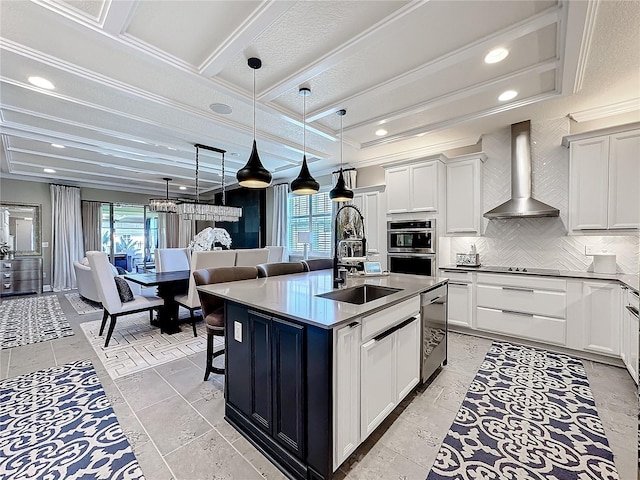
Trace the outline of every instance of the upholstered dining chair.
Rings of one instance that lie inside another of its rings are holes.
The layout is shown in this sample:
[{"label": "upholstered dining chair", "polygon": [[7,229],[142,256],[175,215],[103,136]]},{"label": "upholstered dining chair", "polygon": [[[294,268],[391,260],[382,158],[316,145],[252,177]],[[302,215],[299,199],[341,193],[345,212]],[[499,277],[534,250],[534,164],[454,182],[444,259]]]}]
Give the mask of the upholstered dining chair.
[{"label": "upholstered dining chair", "polygon": [[117,321],[117,318],[121,316],[145,311],[149,311],[151,322],[153,314],[153,310],[160,307],[164,304],[164,300],[158,297],[137,295],[131,295],[133,299],[130,301],[122,302],[106,252],[91,251],[86,253],[94,280],[103,308],[103,317],[99,334],[102,337],[107,320],[110,316],[110,323],[104,346],[108,346]]},{"label": "upholstered dining chair", "polygon": [[256,248],[252,249],[236,249],[236,261],[235,266],[255,266],[259,264],[266,263],[268,260],[269,251],[265,248]]},{"label": "upholstered dining chair", "polygon": [[[213,362],[214,358],[224,354],[224,347],[214,353],[213,340],[213,336],[224,336],[225,329],[224,306],[224,301],[218,297],[204,293],[198,291],[203,315],[207,329],[207,343],[206,366],[204,380],[207,380],[211,372],[220,374],[224,374],[224,368],[220,368],[214,367]],[[257,267],[253,266],[248,266],[240,267],[237,266],[233,267],[227,267],[200,269],[193,272],[193,277],[197,286],[227,282],[252,279],[257,278],[258,274]]]},{"label": "upholstered dining chair", "polygon": [[199,299],[193,274],[197,270],[218,267],[229,267],[234,266],[236,252],[233,250],[218,250],[214,251],[196,251],[192,253],[191,262],[191,273],[187,293],[176,295],[174,298],[177,303],[190,311],[194,336],[197,336],[194,312],[202,307]]},{"label": "upholstered dining chair", "polygon": [[282,262],[284,259],[284,246],[269,246],[269,245],[265,247],[269,253],[266,263],[271,263]]},{"label": "upholstered dining chair", "polygon": [[319,258],[317,259],[309,259],[301,261],[306,265],[307,271],[312,271],[329,269],[333,269],[333,258]]},{"label": "upholstered dining chair", "polygon": [[155,249],[155,258],[156,272],[163,272],[174,271],[189,270],[190,268],[191,253],[189,249],[185,248],[161,248],[159,249]]},{"label": "upholstered dining chair", "polygon": [[302,273],[307,271],[305,265],[301,262],[277,262],[275,263],[265,263],[257,265],[258,273],[258,277],[260,278],[291,274]]}]

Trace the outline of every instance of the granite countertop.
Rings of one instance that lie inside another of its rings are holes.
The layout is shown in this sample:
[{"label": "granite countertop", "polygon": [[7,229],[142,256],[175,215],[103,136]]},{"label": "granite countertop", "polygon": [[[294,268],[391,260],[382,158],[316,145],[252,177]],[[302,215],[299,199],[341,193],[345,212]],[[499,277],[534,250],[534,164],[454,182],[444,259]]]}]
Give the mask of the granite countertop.
[{"label": "granite countertop", "polygon": [[445,277],[428,277],[400,274],[391,274],[387,276],[365,277],[348,277],[347,288],[363,284],[370,284],[401,289],[401,291],[361,305],[340,302],[316,296],[333,290],[331,270],[321,270],[311,272],[208,285],[197,287],[200,291],[210,293],[222,298],[242,304],[254,309],[288,318],[304,323],[329,329],[340,326],[358,317],[379,311],[433,288],[447,281]]},{"label": "granite countertop", "polygon": [[617,281],[637,292],[640,292],[640,276],[627,274],[608,274],[580,271],[575,271],[552,269],[538,269],[534,268],[526,272],[519,272],[507,271],[503,266],[488,266],[482,265],[478,267],[462,266],[452,264],[439,267],[440,270],[447,271],[445,270],[476,272],[498,273],[521,275],[545,276],[550,277],[607,280]]}]

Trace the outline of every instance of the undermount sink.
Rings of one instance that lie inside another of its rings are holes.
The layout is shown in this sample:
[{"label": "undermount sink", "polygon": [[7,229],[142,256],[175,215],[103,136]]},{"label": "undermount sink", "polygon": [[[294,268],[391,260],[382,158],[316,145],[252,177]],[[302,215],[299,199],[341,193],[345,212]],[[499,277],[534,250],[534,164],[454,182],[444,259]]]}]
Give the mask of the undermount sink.
[{"label": "undermount sink", "polygon": [[392,294],[402,290],[401,289],[365,284],[359,286],[333,291],[317,295],[319,297],[325,298],[336,301],[344,302],[361,305]]}]

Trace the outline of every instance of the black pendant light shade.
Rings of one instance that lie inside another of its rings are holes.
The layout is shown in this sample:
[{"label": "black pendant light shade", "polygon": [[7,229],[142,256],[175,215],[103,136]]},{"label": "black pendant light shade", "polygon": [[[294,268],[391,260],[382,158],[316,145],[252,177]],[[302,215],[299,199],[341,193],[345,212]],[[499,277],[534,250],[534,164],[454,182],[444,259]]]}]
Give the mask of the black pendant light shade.
[{"label": "black pendant light shade", "polygon": [[304,131],[303,138],[303,160],[299,175],[291,184],[291,189],[292,193],[302,195],[304,194],[309,195],[317,193],[320,187],[319,183],[313,178],[309,171],[306,156],[306,96],[310,95],[311,92],[309,88],[304,87],[299,89],[299,94],[305,97],[303,115],[303,127]]},{"label": "black pendant light shade", "polygon": [[343,122],[342,117],[346,114],[346,110],[342,109],[335,113],[341,117],[341,153],[340,151],[341,161],[339,175],[338,179],[334,188],[329,192],[329,196],[332,201],[339,202],[346,202],[352,200],[354,196],[353,191],[347,188],[344,180],[342,164],[343,158]]},{"label": "black pendant light shade", "polygon": [[252,57],[248,59],[248,66],[253,69],[253,109],[254,131],[254,137],[252,150],[249,158],[245,166],[237,172],[236,177],[241,186],[249,188],[264,188],[270,185],[272,178],[271,174],[262,164],[259,157],[256,144],[256,122],[255,107],[256,103],[255,82],[255,71],[261,67],[262,63],[259,58]]},{"label": "black pendant light shade", "polygon": [[247,164],[241,169],[237,171],[236,178],[241,186],[251,188],[264,188],[270,185],[272,178],[271,173],[262,165],[257,151],[256,140],[254,139],[251,153]]},{"label": "black pendant light shade", "polygon": [[300,172],[297,178],[291,183],[291,187],[292,193],[297,194],[313,194],[317,193],[320,187],[319,183],[312,177],[309,171],[305,155],[303,157],[303,161]]},{"label": "black pendant light shade", "polygon": [[339,177],[335,186],[329,193],[329,196],[332,201],[339,202],[346,202],[352,200],[354,196],[354,192],[346,187],[345,181],[343,175],[343,171],[341,167],[339,174]]}]

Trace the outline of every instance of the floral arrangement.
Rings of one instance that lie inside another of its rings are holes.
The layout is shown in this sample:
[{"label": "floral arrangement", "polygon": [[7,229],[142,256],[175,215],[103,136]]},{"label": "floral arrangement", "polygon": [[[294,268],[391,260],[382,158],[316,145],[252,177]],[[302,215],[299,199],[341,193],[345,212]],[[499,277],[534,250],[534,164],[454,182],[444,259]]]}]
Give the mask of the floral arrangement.
[{"label": "floral arrangement", "polygon": [[222,228],[217,228],[207,227],[196,235],[189,245],[189,248],[195,251],[204,251],[213,250],[213,247],[216,242],[224,245],[227,249],[230,248],[232,241],[228,232]]},{"label": "floral arrangement", "polygon": [[7,242],[3,241],[1,241],[0,244],[0,255],[4,256],[8,254],[9,253],[11,249]]}]

